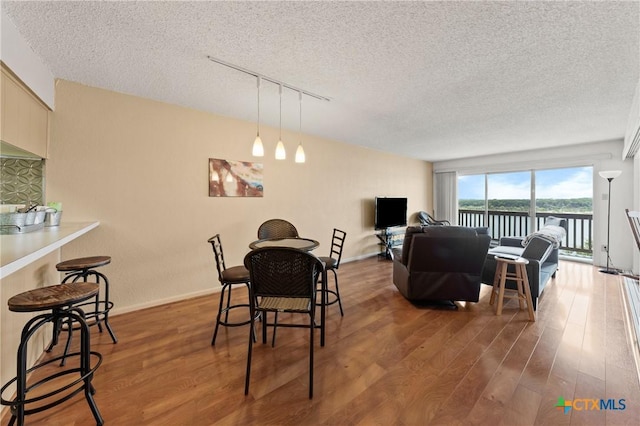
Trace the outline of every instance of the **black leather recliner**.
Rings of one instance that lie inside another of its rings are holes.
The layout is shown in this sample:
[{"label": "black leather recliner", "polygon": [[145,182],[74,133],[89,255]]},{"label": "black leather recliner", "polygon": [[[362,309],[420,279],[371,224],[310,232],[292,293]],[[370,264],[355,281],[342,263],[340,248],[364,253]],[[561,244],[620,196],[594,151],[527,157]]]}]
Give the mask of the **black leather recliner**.
[{"label": "black leather recliner", "polygon": [[466,301],[477,302],[479,298],[482,271],[491,239],[488,233],[488,228],[472,228],[457,226],[412,226],[407,228],[402,250],[393,250],[393,282],[403,296],[412,301]]}]

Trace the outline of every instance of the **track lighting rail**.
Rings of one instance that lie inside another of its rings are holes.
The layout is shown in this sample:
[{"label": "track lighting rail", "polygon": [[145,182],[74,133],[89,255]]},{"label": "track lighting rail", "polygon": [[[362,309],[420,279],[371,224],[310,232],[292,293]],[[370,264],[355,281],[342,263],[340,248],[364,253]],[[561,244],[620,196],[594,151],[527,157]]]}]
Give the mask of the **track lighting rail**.
[{"label": "track lighting rail", "polygon": [[235,65],[217,58],[210,56],[206,57],[211,61],[219,64],[236,70],[272,83],[289,89],[317,99],[329,102],[332,100],[327,97],[311,92],[270,77],[264,75],[248,69]]}]

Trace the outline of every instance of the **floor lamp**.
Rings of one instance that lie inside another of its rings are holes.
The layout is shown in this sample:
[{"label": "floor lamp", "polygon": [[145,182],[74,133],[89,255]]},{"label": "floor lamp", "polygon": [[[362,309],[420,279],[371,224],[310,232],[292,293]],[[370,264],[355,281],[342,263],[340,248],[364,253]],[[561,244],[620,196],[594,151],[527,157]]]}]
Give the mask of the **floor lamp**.
[{"label": "floor lamp", "polygon": [[608,180],[608,209],[607,232],[607,243],[605,248],[607,259],[606,269],[600,269],[599,272],[615,275],[619,273],[616,269],[610,269],[609,265],[610,259],[610,223],[611,201],[611,184],[612,180],[620,175],[623,171],[617,170],[613,171],[600,171],[599,174],[601,177]]}]

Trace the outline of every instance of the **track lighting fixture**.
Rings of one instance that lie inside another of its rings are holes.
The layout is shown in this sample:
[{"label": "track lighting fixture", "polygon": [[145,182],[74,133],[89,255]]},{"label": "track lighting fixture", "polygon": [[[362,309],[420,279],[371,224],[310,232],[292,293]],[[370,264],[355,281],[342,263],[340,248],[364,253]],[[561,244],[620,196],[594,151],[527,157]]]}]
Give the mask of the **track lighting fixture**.
[{"label": "track lighting fixture", "polygon": [[286,159],[286,152],[282,138],[282,87],[299,92],[300,113],[299,122],[299,131],[300,141],[296,151],[295,158],[295,163],[304,163],[306,159],[304,150],[302,146],[302,94],[323,101],[331,101],[330,98],[313,93],[261,74],[216,58],[210,56],[206,56],[209,60],[216,63],[256,77],[257,79],[258,116],[257,125],[257,132],[252,149],[252,154],[259,157],[264,156],[264,146],[260,136],[260,92],[261,80],[266,80],[279,86],[280,108],[279,139],[276,147],[275,158],[279,160]]}]

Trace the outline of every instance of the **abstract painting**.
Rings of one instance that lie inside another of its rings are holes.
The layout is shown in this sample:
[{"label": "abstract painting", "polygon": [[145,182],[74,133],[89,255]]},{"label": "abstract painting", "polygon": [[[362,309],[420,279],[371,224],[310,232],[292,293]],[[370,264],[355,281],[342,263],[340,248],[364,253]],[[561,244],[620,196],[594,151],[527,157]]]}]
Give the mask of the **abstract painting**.
[{"label": "abstract painting", "polygon": [[263,197],[263,164],[259,163],[219,159],[209,158],[209,197]]}]

